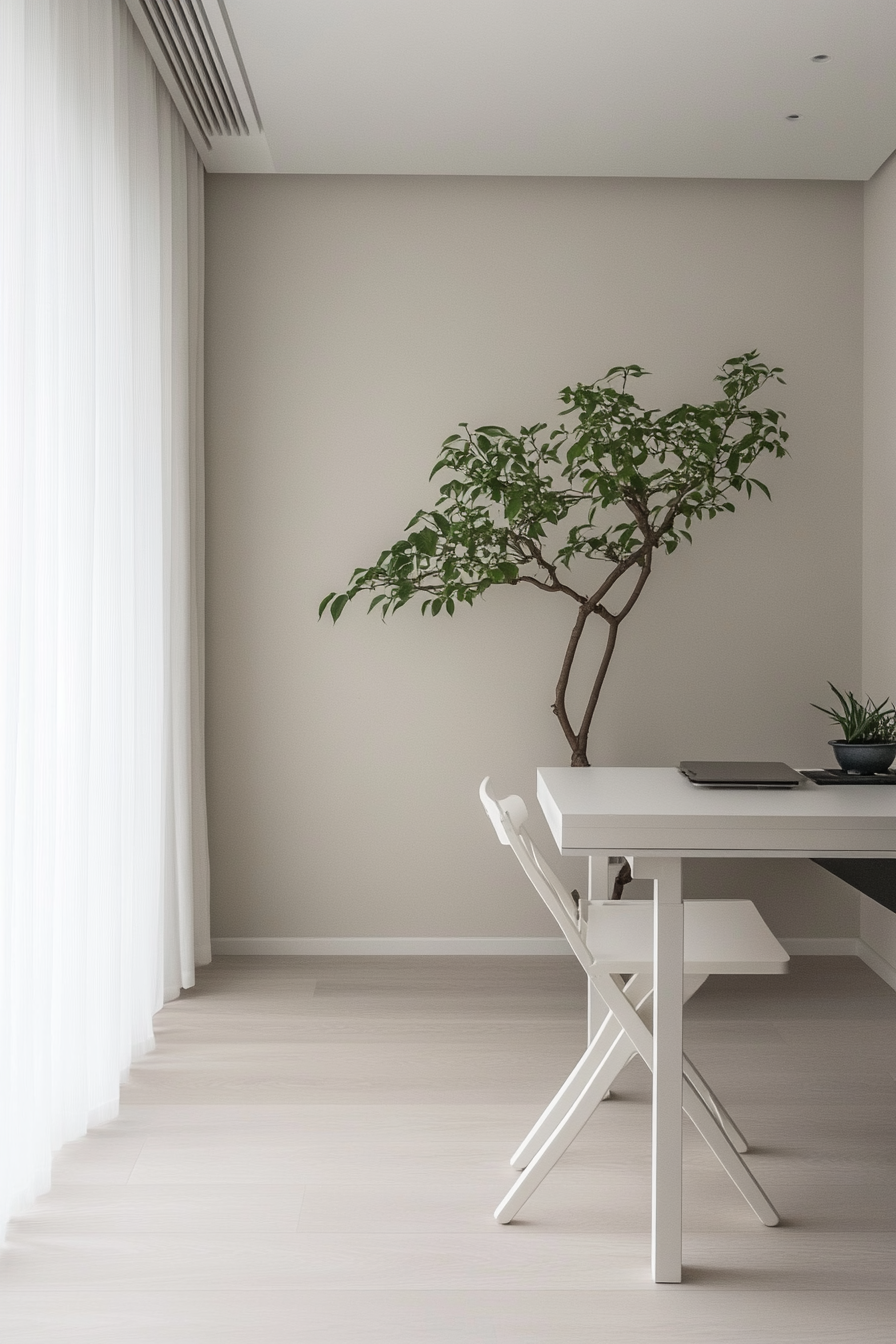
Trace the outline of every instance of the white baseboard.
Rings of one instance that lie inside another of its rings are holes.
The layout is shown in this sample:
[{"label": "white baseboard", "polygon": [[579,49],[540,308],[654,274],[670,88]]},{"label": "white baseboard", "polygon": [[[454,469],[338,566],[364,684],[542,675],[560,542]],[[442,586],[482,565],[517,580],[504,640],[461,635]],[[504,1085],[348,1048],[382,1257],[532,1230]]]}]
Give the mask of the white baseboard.
[{"label": "white baseboard", "polygon": [[794,955],[832,956],[847,955],[859,956],[858,945],[860,940],[854,937],[826,938],[785,938],[779,940],[789,954]]},{"label": "white baseboard", "polygon": [[893,989],[896,990],[896,969],[875,951],[861,938],[781,938],[781,942],[790,955],[853,955],[860,959]]},{"label": "white baseboard", "polygon": [[857,955],[882,979],[893,989],[896,990],[896,969],[861,939],[857,939]]},{"label": "white baseboard", "polygon": [[272,937],[250,938],[212,938],[213,955],[332,956],[444,956],[448,955],[477,956],[541,956],[572,955],[568,945],[562,937],[525,938],[403,937],[388,938],[366,937]]},{"label": "white baseboard", "polygon": [[[273,956],[464,956],[571,956],[569,946],[563,938],[400,938],[358,938],[293,937],[230,938],[212,938],[212,954],[218,956],[236,955]],[[896,991],[896,969],[859,938],[781,938],[782,944],[791,955],[850,955],[858,957]]]}]

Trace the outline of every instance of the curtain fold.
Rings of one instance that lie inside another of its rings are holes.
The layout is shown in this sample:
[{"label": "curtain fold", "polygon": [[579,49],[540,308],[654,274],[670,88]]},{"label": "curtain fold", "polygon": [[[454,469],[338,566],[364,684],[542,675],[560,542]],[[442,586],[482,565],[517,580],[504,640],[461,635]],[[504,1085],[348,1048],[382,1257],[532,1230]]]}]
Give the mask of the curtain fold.
[{"label": "curtain fold", "polygon": [[0,751],[0,1223],[48,1186],[52,1150],[117,1112],[119,1083],[134,1058],[152,1046],[152,1013],[194,980],[194,964],[209,960],[208,877],[203,758],[203,536],[201,368],[203,169],[121,0],[0,0]]}]

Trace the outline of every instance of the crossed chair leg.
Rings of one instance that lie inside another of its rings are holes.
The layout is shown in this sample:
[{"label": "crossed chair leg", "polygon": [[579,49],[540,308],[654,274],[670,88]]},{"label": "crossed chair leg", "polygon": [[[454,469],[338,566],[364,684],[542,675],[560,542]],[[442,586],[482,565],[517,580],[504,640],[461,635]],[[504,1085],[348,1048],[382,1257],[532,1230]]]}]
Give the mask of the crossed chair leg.
[{"label": "crossed chair leg", "polygon": [[[637,1052],[652,1068],[652,977],[645,974],[632,975],[624,985],[619,976],[594,971],[591,981],[607,1008],[606,1017],[581,1060],[511,1159],[511,1165],[522,1173],[494,1214],[499,1223],[511,1222],[592,1115],[622,1069]],[[693,1063],[685,1056],[683,1060],[683,1109],[758,1218],[768,1227],[778,1224],[778,1214],[739,1154],[748,1151],[745,1139]],[[706,977],[687,976],[683,984],[685,999],[690,998]]]}]

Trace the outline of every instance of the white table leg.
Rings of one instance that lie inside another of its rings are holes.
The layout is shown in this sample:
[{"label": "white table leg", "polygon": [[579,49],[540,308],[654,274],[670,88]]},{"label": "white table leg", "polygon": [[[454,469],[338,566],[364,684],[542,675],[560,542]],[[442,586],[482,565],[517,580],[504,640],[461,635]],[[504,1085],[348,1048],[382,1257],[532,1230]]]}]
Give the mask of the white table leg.
[{"label": "white table leg", "polygon": [[682,1011],[683,949],[683,912],[681,888],[681,860],[676,858],[636,860],[636,876],[651,878],[654,883],[654,1010],[652,1240],[653,1278],[658,1283],[681,1283],[682,1237]]},{"label": "white table leg", "polygon": [[[590,855],[588,861],[588,886],[586,910],[586,920],[588,906],[593,901],[602,901],[608,898],[608,879],[609,865],[607,855]],[[592,1043],[606,1016],[606,1007],[592,983],[589,979],[587,991],[587,1043]],[[583,927],[583,931],[587,941],[587,932]]]}]

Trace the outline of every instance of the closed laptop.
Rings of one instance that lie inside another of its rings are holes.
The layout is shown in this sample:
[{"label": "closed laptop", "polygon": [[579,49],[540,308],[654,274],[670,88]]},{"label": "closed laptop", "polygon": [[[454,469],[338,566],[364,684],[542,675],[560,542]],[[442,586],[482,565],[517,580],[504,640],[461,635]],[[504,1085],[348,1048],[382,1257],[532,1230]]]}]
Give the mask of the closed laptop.
[{"label": "closed laptop", "polygon": [[720,788],[792,788],[801,785],[801,776],[787,764],[780,762],[754,761],[681,761],[679,767],[680,771],[695,785]]}]

